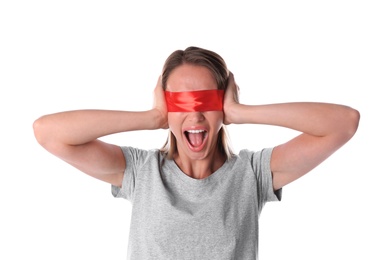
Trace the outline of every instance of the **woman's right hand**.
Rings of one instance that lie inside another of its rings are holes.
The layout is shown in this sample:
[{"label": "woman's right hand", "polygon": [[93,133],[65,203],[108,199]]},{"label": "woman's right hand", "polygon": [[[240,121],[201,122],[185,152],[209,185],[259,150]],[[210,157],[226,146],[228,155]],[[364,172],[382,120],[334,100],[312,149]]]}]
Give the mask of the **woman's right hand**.
[{"label": "woman's right hand", "polygon": [[168,127],[168,114],[166,104],[164,91],[162,85],[162,80],[160,75],[159,77],[156,86],[154,90],[154,101],[153,110],[154,110],[159,113],[159,119],[161,120],[157,120],[158,124],[158,128],[167,129]]}]

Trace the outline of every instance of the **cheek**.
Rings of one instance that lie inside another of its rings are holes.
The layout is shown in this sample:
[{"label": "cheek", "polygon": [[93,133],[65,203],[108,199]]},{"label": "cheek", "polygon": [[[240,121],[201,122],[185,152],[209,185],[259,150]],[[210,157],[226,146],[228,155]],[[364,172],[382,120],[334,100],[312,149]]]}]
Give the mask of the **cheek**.
[{"label": "cheek", "polygon": [[177,124],[178,118],[177,119],[177,115],[174,114],[169,112],[168,115],[167,120],[168,118],[168,123],[170,127],[176,124]]},{"label": "cheek", "polygon": [[180,114],[176,112],[174,113],[168,113],[168,125],[169,129],[173,132],[175,136],[178,131],[181,132],[181,128],[182,120]]},{"label": "cheek", "polygon": [[223,112],[219,111],[210,111],[205,113],[205,117],[207,118],[208,122],[212,123],[213,126],[218,129],[222,127],[223,123]]}]

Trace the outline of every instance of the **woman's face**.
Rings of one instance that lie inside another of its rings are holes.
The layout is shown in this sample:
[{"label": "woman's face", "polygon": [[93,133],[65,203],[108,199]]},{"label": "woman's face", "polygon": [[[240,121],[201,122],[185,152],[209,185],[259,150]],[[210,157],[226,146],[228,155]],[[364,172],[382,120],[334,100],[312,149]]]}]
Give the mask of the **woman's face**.
[{"label": "woman's face", "polygon": [[[197,160],[213,156],[216,151],[218,135],[223,123],[223,111],[207,111],[205,112],[168,112],[168,120],[169,128],[176,138],[177,142],[177,149],[180,156],[185,156],[190,159]],[[171,73],[167,81],[166,90],[173,92],[180,92],[204,90],[212,90],[217,89],[217,82],[210,71],[206,67],[184,64],[174,69]]]}]

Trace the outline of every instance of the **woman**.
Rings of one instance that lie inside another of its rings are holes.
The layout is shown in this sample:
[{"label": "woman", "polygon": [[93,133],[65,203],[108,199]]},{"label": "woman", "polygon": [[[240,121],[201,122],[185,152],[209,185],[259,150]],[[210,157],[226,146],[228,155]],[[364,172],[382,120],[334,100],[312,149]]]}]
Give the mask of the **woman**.
[{"label": "woman", "polygon": [[[43,116],[34,122],[34,131],[37,141],[48,151],[87,174],[111,184],[113,196],[128,199],[133,203],[128,254],[128,259],[257,259],[258,231],[258,217],[265,202],[280,200],[282,187],[304,175],[317,166],[348,141],[356,132],[360,117],[358,111],[349,107],[337,104],[300,102],[262,105],[245,105],[238,102],[239,90],[223,59],[215,52],[197,47],[189,47],[172,53],[165,62],[162,75],[158,80],[154,93],[154,107],[148,111],[132,112],[127,111],[83,110],[63,112]],[[283,144],[254,151],[243,150],[234,155],[228,142],[225,124],[261,124],[285,127],[301,132],[298,136]],[[147,150],[130,147],[123,147],[103,142],[99,138],[106,135],[129,131],[159,129],[169,129],[169,137],[163,149]]]}]

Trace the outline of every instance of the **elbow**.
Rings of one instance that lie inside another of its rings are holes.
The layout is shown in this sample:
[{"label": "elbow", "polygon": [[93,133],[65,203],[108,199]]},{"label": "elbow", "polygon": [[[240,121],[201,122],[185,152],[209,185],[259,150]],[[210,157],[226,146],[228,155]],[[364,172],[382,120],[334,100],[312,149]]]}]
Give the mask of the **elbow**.
[{"label": "elbow", "polygon": [[358,128],[360,120],[360,114],[358,110],[351,108],[350,107],[348,113],[346,113],[344,120],[345,124],[344,133],[344,137],[348,140],[352,138],[355,134]]},{"label": "elbow", "polygon": [[33,130],[35,138],[40,145],[45,146],[45,143],[47,143],[47,136],[45,133],[45,121],[44,117],[40,117],[33,122]]}]

